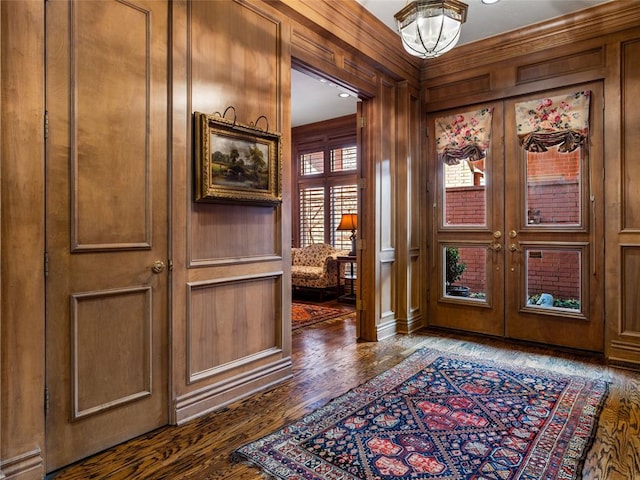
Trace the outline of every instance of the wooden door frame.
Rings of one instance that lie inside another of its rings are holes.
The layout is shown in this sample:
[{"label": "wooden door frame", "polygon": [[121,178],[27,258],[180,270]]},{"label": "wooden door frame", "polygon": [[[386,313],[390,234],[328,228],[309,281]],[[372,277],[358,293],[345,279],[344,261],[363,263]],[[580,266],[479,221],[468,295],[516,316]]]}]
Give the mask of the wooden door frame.
[{"label": "wooden door frame", "polygon": [[[367,114],[371,109],[370,105],[375,95],[361,85],[356,86],[341,78],[338,72],[327,73],[323,71],[321,66],[314,62],[310,64],[300,59],[292,57],[291,62],[291,68],[303,73],[324,78],[328,81],[339,84],[356,93],[359,100],[357,107],[356,120],[357,167],[356,180],[359,185],[357,199],[358,226],[356,246],[356,253],[358,268],[358,280],[356,284],[356,339],[360,338],[363,322],[370,323],[369,330],[373,329],[375,324],[375,317],[366,314],[363,309],[358,307],[362,305],[362,282],[360,275],[363,270],[361,266],[370,259],[364,256],[374,253],[370,250],[361,249],[366,236],[364,233],[368,224],[366,216],[367,208],[361,187],[366,180],[366,167],[363,163],[363,158],[367,158],[367,153],[369,149],[367,129],[362,127],[368,123]],[[292,177],[292,196],[296,195],[297,189],[296,178]],[[292,207],[298,205],[298,201],[292,200]],[[362,77],[363,83],[366,78]]]}]

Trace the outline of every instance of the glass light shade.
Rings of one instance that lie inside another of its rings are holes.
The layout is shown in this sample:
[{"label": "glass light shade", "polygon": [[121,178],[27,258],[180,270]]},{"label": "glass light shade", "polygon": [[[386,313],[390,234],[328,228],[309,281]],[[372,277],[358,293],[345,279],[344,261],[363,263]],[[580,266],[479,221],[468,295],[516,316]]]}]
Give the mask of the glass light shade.
[{"label": "glass light shade", "polygon": [[433,58],[441,55],[452,49],[458,42],[461,30],[461,26],[466,20],[467,5],[457,0],[418,0],[407,5],[395,15],[404,49],[411,54],[423,58]]}]

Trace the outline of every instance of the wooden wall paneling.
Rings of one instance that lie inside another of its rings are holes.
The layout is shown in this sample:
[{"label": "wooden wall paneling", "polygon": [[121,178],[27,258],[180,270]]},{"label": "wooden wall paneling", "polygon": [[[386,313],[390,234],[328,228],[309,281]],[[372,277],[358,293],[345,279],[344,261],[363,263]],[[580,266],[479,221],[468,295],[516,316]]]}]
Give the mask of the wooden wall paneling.
[{"label": "wooden wall paneling", "polygon": [[187,374],[186,356],[187,344],[187,316],[188,250],[188,217],[191,207],[193,187],[192,156],[192,115],[189,98],[189,53],[190,45],[187,0],[175,0],[170,3],[171,33],[172,38],[170,70],[171,100],[170,124],[171,144],[171,210],[172,230],[170,238],[172,264],[170,293],[171,303],[170,321],[171,325],[170,394],[172,403],[169,421],[173,424],[178,423],[175,400],[185,389]]},{"label": "wooden wall paneling", "polygon": [[[622,256],[622,273],[621,271],[622,283],[621,300],[623,308],[619,335],[630,337],[640,340],[640,298],[637,294],[637,289],[640,284],[640,245],[621,246]],[[640,344],[636,348],[640,353]]]},{"label": "wooden wall paneling", "polygon": [[554,88],[561,88],[568,85],[584,83],[606,77],[606,69],[603,40],[595,38],[584,42],[518,56],[492,64],[464,70],[438,78],[423,79],[423,86],[427,110],[433,112],[455,107],[496,100]]},{"label": "wooden wall paneling", "polygon": [[516,57],[528,57],[542,51],[562,51],[580,43],[635,27],[640,23],[640,5],[632,1],[612,1],[594,7],[509,32],[503,35],[495,36],[479,42],[474,42],[456,47],[456,55],[447,55],[434,59],[427,60],[422,71],[422,84],[431,79],[444,77],[504,61],[509,61]]},{"label": "wooden wall paneling", "polygon": [[249,263],[261,260],[272,260],[279,259],[281,254],[279,227],[278,209],[261,207],[253,208],[246,205],[214,205],[201,203],[192,205],[192,217],[190,241],[190,265],[194,267],[211,266],[227,263]]},{"label": "wooden wall paneling", "polygon": [[255,357],[271,355],[281,351],[280,320],[281,310],[279,306],[278,290],[280,286],[279,273],[266,276],[198,282],[191,282],[188,287],[188,314],[187,318],[188,338],[187,361],[190,384],[241,366],[249,360],[255,361]]},{"label": "wooden wall paneling", "polygon": [[0,415],[0,478],[39,479],[44,475],[44,425],[43,402],[44,370],[44,271],[43,267],[44,237],[44,140],[43,135],[44,99],[44,2],[2,1],[0,5],[1,63],[0,80],[2,85],[0,146],[1,238],[1,326],[0,395],[2,399]]},{"label": "wooden wall paneling", "polygon": [[[290,272],[285,266],[290,260],[290,123],[290,110],[284,107],[290,91],[289,27],[272,8],[263,2],[233,1],[229,2],[173,2],[174,54],[174,173],[173,196],[175,206],[174,252],[173,361],[174,423],[180,423],[221,406],[229,401],[275,384],[291,375]],[[267,118],[257,126],[282,133],[281,181],[283,189],[283,203],[277,207],[245,204],[196,204],[193,200],[193,149],[191,133],[193,111],[223,114],[227,106],[233,106],[226,118],[253,125],[262,114]]]},{"label": "wooden wall paneling", "polygon": [[[2,394],[4,374],[2,368],[3,362],[1,353],[2,351],[2,328],[3,322],[2,309],[2,282],[1,269],[3,253],[3,240],[2,227],[0,230],[0,480],[4,480],[5,476],[2,470],[3,434],[2,420],[3,416],[2,407]],[[2,165],[4,138],[4,133],[2,128],[4,115],[2,95],[0,93],[0,179],[2,178]],[[0,46],[0,92],[3,92],[3,74],[4,66],[2,49]],[[0,4],[0,45],[5,45],[5,40],[3,37],[3,29],[2,25],[3,15],[3,9]],[[0,227],[3,225],[3,218],[1,205],[3,204],[0,200]],[[2,198],[2,182],[0,181],[0,199]]]},{"label": "wooden wall paneling", "polygon": [[293,25],[291,38],[292,56],[298,69],[302,71],[307,71],[331,78],[334,82],[342,85],[347,88],[355,90],[365,96],[375,92],[378,73],[372,68],[368,68],[364,62],[355,54],[345,50],[327,38],[299,25]]},{"label": "wooden wall paneling", "polygon": [[457,81],[450,81],[442,85],[432,84],[432,86],[426,85],[425,94],[425,100],[428,105],[432,105],[439,102],[450,102],[452,98],[462,95],[466,96],[468,95],[485,94],[491,91],[491,73],[482,72],[481,74],[474,77],[464,78]]},{"label": "wooden wall paneling", "polygon": [[290,330],[290,321],[283,311],[281,293],[283,289],[282,271],[240,277],[188,282],[187,327],[188,342],[186,354],[188,392],[180,395],[176,400],[176,423],[180,424],[220,407],[227,403],[276,384],[290,377],[291,362],[290,357],[284,354],[284,348],[290,348],[290,337],[282,333]]},{"label": "wooden wall paneling", "polygon": [[640,171],[637,166],[640,160],[637,132],[640,128],[640,115],[637,108],[637,99],[640,94],[640,69],[637,64],[637,59],[640,54],[640,32],[637,28],[625,40],[608,45],[607,58],[615,60],[611,62],[609,79],[605,84],[605,96],[607,103],[605,127],[608,138],[620,138],[621,142],[606,142],[605,186],[607,194],[606,211],[606,286],[607,324],[605,340],[605,353],[608,359],[614,363],[640,365],[640,324],[638,320],[640,305],[637,294],[638,274],[640,267],[640,197],[635,183]]},{"label": "wooden wall paneling", "polygon": [[356,303],[359,317],[357,327],[358,338],[369,341],[375,341],[377,337],[376,327],[378,315],[378,309],[376,301],[377,280],[377,254],[375,253],[377,220],[377,209],[376,174],[377,154],[376,133],[380,127],[379,112],[381,107],[375,98],[358,104],[358,114],[362,119],[366,119],[358,130],[360,148],[358,181],[360,186],[358,202],[359,217],[357,238],[358,268],[358,291],[359,297]]},{"label": "wooden wall paneling", "polygon": [[397,111],[398,93],[395,83],[386,79],[381,79],[376,100],[381,107],[379,120],[381,128],[377,140],[378,147],[377,152],[379,156],[377,160],[375,180],[376,196],[376,216],[377,222],[375,252],[377,259],[378,275],[376,281],[378,288],[376,302],[379,313],[376,317],[378,340],[397,334],[396,316],[397,312],[397,294],[396,290],[398,270],[397,259],[397,224],[404,217],[400,214],[397,196],[396,176],[398,172],[398,158],[396,148],[398,139],[397,120]]},{"label": "wooden wall paneling", "polygon": [[[235,2],[194,2],[190,4],[190,75],[191,111],[223,113],[229,105],[234,106],[236,117],[239,123],[249,124],[255,122],[260,115],[266,116],[271,129],[276,130],[281,127],[279,106],[281,97],[279,91],[281,73],[277,62],[282,58],[280,49],[281,33],[279,23],[246,5]],[[268,207],[244,205],[192,204],[189,234],[190,262],[202,264],[206,259],[237,259],[253,256],[280,256],[282,252],[278,230],[279,224],[276,209]],[[247,35],[237,36],[239,31],[251,32]]]},{"label": "wooden wall paneling", "polygon": [[[5,478],[2,468],[3,436],[2,420],[3,416],[2,409],[2,390],[4,374],[2,368],[3,362],[1,353],[2,349],[2,307],[2,283],[0,275],[0,480]],[[4,112],[3,107],[2,95],[0,93],[0,179],[2,178],[2,164],[4,139],[3,128],[2,130]],[[0,46],[0,92],[2,92],[3,82],[3,66],[4,66],[2,49]],[[2,23],[3,15],[3,9],[0,5],[0,45],[5,44],[5,40],[2,35],[3,33]],[[3,272],[1,268],[3,255],[2,228],[0,228],[0,273]],[[4,225],[1,205],[3,203],[0,201],[0,226]],[[2,198],[2,184],[0,180],[0,199]]]},{"label": "wooden wall paneling", "polygon": [[516,84],[532,82],[565,75],[569,75],[581,71],[587,71],[604,67],[605,63],[604,48],[602,46],[594,48],[557,57],[537,63],[520,64],[516,69]]},{"label": "wooden wall paneling", "polygon": [[396,151],[397,165],[395,181],[397,194],[396,202],[396,229],[397,247],[396,263],[398,267],[397,284],[397,327],[399,332],[408,332],[408,322],[411,280],[410,260],[409,256],[411,236],[412,204],[411,200],[412,186],[410,174],[413,164],[411,137],[412,132],[410,111],[411,107],[409,90],[406,83],[399,83],[397,87],[397,134]]},{"label": "wooden wall paneling", "polygon": [[420,132],[423,131],[422,124],[419,91],[410,88],[405,81],[398,86],[397,140],[397,205],[396,213],[397,219],[397,242],[398,246],[397,261],[398,266],[397,303],[398,328],[400,332],[407,333],[421,327],[422,304],[421,281],[422,274],[420,266],[422,260],[421,243],[421,213],[423,200],[422,181],[422,164],[420,142]]},{"label": "wooden wall paneling", "polygon": [[309,37],[309,31],[313,31],[339,45],[342,50],[353,53],[358,65],[366,64],[375,65],[384,73],[398,80],[406,79],[413,84],[418,77],[421,60],[406,53],[402,48],[396,33],[384,25],[361,5],[356,2],[342,2],[307,0],[264,0],[285,14],[292,20],[305,27],[305,37]]},{"label": "wooden wall paneling", "polygon": [[640,233],[640,197],[637,182],[640,177],[640,138],[638,134],[640,127],[640,109],[638,109],[638,99],[640,95],[640,65],[638,61],[640,57],[640,39],[622,43],[621,48],[622,117],[623,121],[622,142],[623,147],[622,154],[621,174],[622,232]]}]

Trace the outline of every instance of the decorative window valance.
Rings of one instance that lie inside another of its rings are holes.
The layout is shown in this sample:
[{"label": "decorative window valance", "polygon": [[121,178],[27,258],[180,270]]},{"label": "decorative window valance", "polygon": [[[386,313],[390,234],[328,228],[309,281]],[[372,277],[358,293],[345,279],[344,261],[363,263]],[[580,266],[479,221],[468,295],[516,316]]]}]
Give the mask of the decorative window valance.
[{"label": "decorative window valance", "polygon": [[462,160],[467,159],[473,161],[480,160],[486,157],[485,152],[489,146],[491,134],[492,107],[480,110],[444,117],[436,118],[436,147],[439,160],[448,165],[457,165]]},{"label": "decorative window valance", "polygon": [[582,145],[588,136],[589,120],[590,91],[583,91],[568,95],[546,98],[516,104],[515,109],[518,139],[525,150],[533,152],[545,152],[549,146],[559,145],[558,150],[562,152],[570,152]]}]

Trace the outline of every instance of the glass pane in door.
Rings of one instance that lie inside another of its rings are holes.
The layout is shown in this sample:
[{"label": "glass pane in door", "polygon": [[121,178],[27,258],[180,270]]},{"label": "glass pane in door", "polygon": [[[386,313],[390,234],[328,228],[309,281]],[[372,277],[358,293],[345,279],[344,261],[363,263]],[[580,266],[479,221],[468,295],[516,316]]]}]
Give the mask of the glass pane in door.
[{"label": "glass pane in door", "polygon": [[526,200],[527,225],[554,226],[576,226],[581,224],[581,157],[582,147],[567,153],[560,152],[557,146],[549,147],[547,152],[526,152],[526,179],[527,183]]},{"label": "glass pane in door", "polygon": [[445,195],[443,201],[444,222],[445,226],[469,225],[479,225],[484,226],[486,222],[486,205],[485,168],[488,158],[476,161],[462,160],[456,165],[443,165],[443,179]]},{"label": "glass pane in door", "polygon": [[581,311],[582,294],[581,287],[582,253],[580,249],[547,249],[528,247],[523,250],[526,260],[527,306],[536,308],[553,309],[556,315],[559,310],[566,309],[575,313]]},{"label": "glass pane in door", "polygon": [[486,290],[487,280],[486,276],[487,254],[487,248],[484,246],[458,246],[448,245],[443,247],[443,266],[444,264],[443,280],[445,296],[450,297],[459,297],[477,300],[484,300],[486,297]]}]

